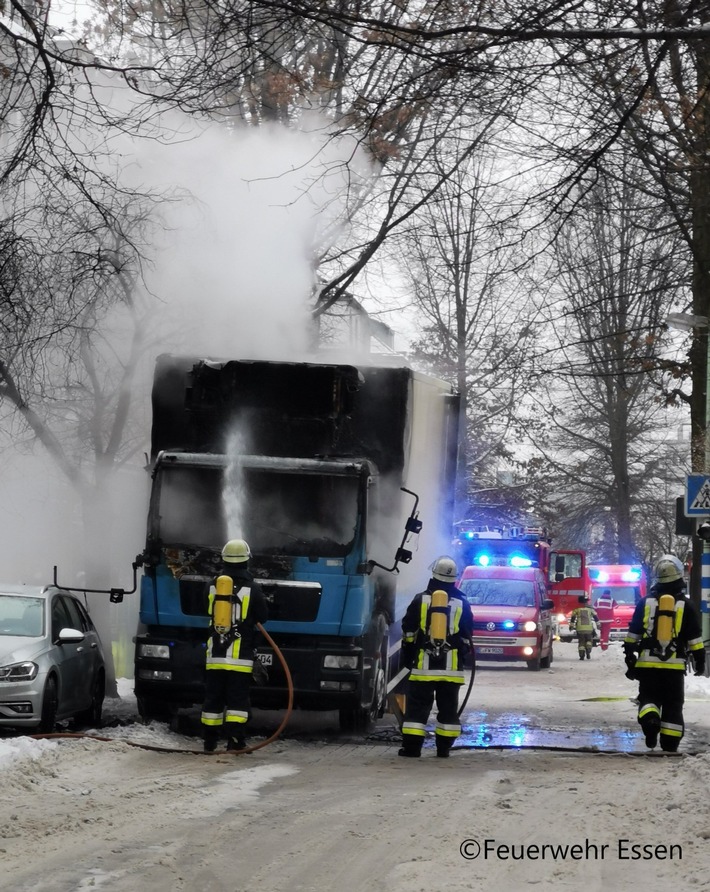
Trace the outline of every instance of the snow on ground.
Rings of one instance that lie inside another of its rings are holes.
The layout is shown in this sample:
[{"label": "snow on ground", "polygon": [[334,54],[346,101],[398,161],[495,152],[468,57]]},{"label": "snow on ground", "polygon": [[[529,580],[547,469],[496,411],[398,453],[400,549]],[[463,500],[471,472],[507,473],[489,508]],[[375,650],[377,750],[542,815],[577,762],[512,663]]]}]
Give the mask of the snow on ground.
[{"label": "snow on ground", "polygon": [[[490,747],[460,746],[448,760],[437,759],[430,740],[420,761],[397,758],[397,737],[354,740],[331,735],[304,739],[289,734],[248,756],[197,756],[185,751],[199,747],[199,738],[173,734],[161,723],[139,724],[130,681],[119,680],[119,700],[106,700],[106,726],[96,733],[109,742],[84,738],[41,742],[22,736],[0,740],[0,811],[2,822],[0,889],[15,892],[76,892],[100,887],[102,892],[292,892],[421,892],[440,888],[452,892],[526,892],[550,888],[567,892],[615,892],[619,889],[665,892],[669,889],[710,890],[710,815],[706,806],[710,779],[710,679],[686,677],[688,733],[679,756],[645,755],[631,699],[637,686],[626,679],[619,646],[580,663],[573,645],[556,645],[553,667],[537,673],[512,664],[480,666],[463,720],[471,741],[481,721],[490,729]],[[540,728],[564,742],[567,734],[622,729],[630,747],[614,754],[569,748],[503,748],[511,723],[527,729],[532,740]],[[158,752],[131,745],[139,740],[158,748]]]}]

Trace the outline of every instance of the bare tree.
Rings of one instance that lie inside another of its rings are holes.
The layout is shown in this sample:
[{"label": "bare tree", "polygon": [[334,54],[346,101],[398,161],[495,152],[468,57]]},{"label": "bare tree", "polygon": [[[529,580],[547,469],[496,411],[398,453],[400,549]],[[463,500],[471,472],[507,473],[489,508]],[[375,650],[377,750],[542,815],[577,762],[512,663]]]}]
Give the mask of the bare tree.
[{"label": "bare tree", "polygon": [[615,542],[607,542],[607,561],[631,562],[641,557],[637,539],[645,519],[639,506],[647,489],[657,480],[651,448],[651,434],[668,426],[660,389],[649,386],[651,372],[658,367],[663,349],[662,335],[668,307],[682,293],[684,282],[677,276],[676,261],[679,240],[662,225],[666,209],[648,197],[642,183],[633,178],[639,163],[627,154],[614,177],[604,175],[595,182],[578,202],[575,215],[566,219],[555,243],[556,279],[560,295],[547,329],[557,346],[547,355],[552,374],[550,392],[551,412],[550,442],[555,444],[554,455],[547,455],[559,484],[554,512],[564,511],[568,523],[576,513],[576,528],[613,527]]}]

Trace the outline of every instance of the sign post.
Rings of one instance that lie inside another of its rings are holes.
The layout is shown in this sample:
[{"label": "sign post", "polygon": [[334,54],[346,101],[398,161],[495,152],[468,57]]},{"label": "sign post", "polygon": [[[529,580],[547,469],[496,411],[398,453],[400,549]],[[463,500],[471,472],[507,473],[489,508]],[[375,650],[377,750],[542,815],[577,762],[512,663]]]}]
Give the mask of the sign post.
[{"label": "sign post", "polygon": [[[687,517],[701,518],[706,520],[710,519],[710,476],[697,474],[687,476],[685,508],[685,513]],[[710,637],[710,541],[703,539],[703,549],[701,559],[701,606],[702,636],[707,648]],[[710,667],[706,666],[706,677],[710,671]]]}]

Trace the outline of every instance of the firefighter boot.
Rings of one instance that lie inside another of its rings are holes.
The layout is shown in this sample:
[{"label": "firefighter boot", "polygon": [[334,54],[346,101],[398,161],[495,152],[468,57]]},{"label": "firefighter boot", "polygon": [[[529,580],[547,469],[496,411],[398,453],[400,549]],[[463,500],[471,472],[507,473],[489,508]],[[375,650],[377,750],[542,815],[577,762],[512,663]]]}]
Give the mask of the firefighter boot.
[{"label": "firefighter boot", "polygon": [[219,736],[217,732],[212,729],[205,730],[204,739],[204,753],[214,753],[216,750]]},{"label": "firefighter boot", "polygon": [[436,743],[436,747],[437,751],[436,753],[437,757],[442,758],[449,758],[449,753],[453,743],[453,740],[446,738],[437,738]]},{"label": "firefighter boot", "polygon": [[406,735],[403,740],[403,746],[399,749],[398,754],[399,756],[409,758],[418,758],[421,756],[421,752],[423,741],[418,739],[409,740]]},{"label": "firefighter boot", "polygon": [[230,736],[228,740],[226,750],[229,752],[234,752],[244,750],[247,746],[246,740],[243,734],[239,734],[234,736]]},{"label": "firefighter boot", "polygon": [[660,718],[654,713],[644,716],[644,720],[640,723],[645,736],[645,742],[647,747],[653,749],[657,746],[660,727]]}]

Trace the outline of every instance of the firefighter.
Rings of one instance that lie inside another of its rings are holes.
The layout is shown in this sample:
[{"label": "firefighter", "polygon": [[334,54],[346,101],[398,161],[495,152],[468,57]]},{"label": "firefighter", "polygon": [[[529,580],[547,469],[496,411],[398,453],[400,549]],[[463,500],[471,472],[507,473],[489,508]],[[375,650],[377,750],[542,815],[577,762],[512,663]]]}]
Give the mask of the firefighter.
[{"label": "firefighter", "polygon": [[660,739],[661,749],[666,752],[676,752],[684,733],[683,705],[684,701],[684,677],[689,662],[697,675],[703,675],[705,668],[705,651],[702,638],[700,617],[694,605],[686,599],[682,564],[675,555],[667,554],[658,559],[654,572],[654,583],[648,595],[637,603],[624,644],[627,677],[639,681],[639,698],[638,721],[644,733],[646,745],[653,750]]},{"label": "firefighter", "polygon": [[576,631],[578,643],[579,660],[590,659],[595,635],[598,635],[599,623],[598,615],[590,603],[588,595],[584,594],[578,597],[579,606],[572,611],[569,626],[571,631]]},{"label": "firefighter", "polygon": [[404,665],[410,668],[403,728],[403,745],[399,752],[400,757],[420,757],[426,731],[426,725],[435,699],[437,707],[437,719],[435,729],[437,757],[447,757],[455,739],[460,735],[461,729],[458,713],[459,688],[464,683],[464,662],[469,651],[473,628],[473,615],[466,597],[456,586],[457,566],[451,557],[441,556],[431,566],[432,575],[425,591],[417,594],[410,604],[402,621],[402,654]]},{"label": "firefighter", "polygon": [[227,732],[227,750],[242,750],[246,747],[245,730],[250,714],[250,702],[249,697],[254,660],[254,646],[257,623],[266,623],[267,607],[263,594],[248,569],[251,554],[248,544],[242,539],[234,539],[227,542],[222,551],[222,574],[216,579],[209,596],[210,625],[206,656],[205,696],[201,717],[204,733],[204,752],[214,752],[223,729]]}]

